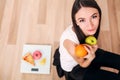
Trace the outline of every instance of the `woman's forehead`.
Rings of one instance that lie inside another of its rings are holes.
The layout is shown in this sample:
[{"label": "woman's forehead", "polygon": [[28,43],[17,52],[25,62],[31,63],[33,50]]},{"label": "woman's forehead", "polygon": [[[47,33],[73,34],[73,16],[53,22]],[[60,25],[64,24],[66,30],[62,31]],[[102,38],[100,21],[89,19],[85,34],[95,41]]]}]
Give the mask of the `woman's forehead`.
[{"label": "woman's forehead", "polygon": [[75,16],[78,17],[78,16],[81,17],[87,17],[91,16],[96,13],[97,14],[98,14],[98,10],[96,8],[88,7],[82,7],[76,14]]}]

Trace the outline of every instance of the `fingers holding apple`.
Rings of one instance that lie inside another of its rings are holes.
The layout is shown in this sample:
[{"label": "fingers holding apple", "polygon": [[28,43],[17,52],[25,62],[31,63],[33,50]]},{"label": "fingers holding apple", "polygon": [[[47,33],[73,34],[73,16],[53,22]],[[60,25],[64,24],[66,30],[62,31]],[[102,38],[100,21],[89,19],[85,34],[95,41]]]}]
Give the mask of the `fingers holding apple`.
[{"label": "fingers holding apple", "polygon": [[97,48],[98,50],[98,45],[97,44],[92,46],[94,52],[96,52]]},{"label": "fingers holding apple", "polygon": [[84,44],[84,47],[85,45],[86,49],[90,49],[89,50],[93,52],[91,53],[95,53],[98,48],[98,45],[97,44],[93,45]]}]

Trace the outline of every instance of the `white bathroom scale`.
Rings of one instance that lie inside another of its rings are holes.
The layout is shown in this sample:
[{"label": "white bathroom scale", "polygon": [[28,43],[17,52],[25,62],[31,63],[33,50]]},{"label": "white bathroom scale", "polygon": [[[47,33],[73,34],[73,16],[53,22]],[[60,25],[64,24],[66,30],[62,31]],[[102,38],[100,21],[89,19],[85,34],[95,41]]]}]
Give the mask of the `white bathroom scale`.
[{"label": "white bathroom scale", "polygon": [[27,44],[26,43],[23,47],[23,50],[21,60],[21,71],[20,69],[21,73],[27,73],[42,74],[50,74],[50,67],[51,53],[51,45],[35,45],[31,44],[33,45]]}]

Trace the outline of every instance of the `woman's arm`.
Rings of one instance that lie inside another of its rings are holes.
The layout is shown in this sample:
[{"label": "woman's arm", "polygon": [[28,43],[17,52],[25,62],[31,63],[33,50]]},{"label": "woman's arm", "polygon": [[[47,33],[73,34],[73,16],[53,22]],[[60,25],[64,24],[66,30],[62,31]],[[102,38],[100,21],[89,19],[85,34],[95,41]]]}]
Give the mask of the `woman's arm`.
[{"label": "woman's arm", "polygon": [[97,47],[95,46],[93,47],[86,44],[85,43],[85,47],[88,53],[88,55],[83,58],[80,58],[76,57],[75,52],[75,47],[79,44],[75,44],[73,41],[66,39],[63,44],[66,49],[70,54],[78,63],[81,67],[85,68],[89,66],[92,61],[95,57],[95,52],[97,49]]}]

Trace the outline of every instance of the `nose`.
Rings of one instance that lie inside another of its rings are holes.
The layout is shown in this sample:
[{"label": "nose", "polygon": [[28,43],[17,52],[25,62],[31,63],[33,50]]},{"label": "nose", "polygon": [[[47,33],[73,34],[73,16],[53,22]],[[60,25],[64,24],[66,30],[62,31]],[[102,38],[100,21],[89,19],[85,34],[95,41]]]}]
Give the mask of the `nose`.
[{"label": "nose", "polygon": [[93,24],[92,20],[90,20],[86,23],[89,25],[87,25],[89,29],[92,29],[93,28]]}]

